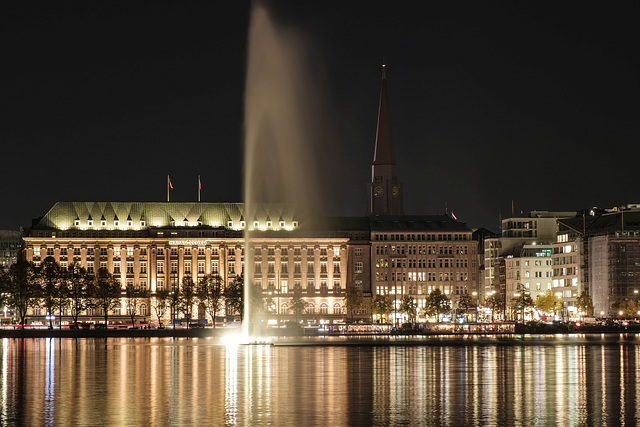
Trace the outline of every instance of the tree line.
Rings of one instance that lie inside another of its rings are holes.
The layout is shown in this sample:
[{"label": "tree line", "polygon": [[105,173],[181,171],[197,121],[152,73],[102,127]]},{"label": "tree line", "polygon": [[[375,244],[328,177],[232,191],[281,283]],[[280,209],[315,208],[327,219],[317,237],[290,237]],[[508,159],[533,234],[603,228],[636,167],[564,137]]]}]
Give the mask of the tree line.
[{"label": "tree line", "polygon": [[[77,263],[72,263],[65,269],[52,257],[46,257],[39,266],[25,260],[20,260],[5,270],[0,267],[0,305],[6,306],[13,310],[21,328],[24,328],[29,311],[40,311],[44,309],[51,329],[55,313],[61,314],[68,310],[73,324],[78,325],[80,314],[98,310],[107,325],[110,313],[123,308],[133,323],[142,306],[151,295],[148,289],[132,286],[122,289],[120,282],[105,268],[101,268],[93,274]],[[216,316],[225,309],[228,314],[242,314],[243,288],[241,275],[225,287],[223,278],[218,275],[205,275],[196,284],[189,275],[183,277],[181,286],[174,289],[162,289],[155,292],[150,307],[161,320],[169,309],[173,321],[179,313],[191,319],[194,305],[199,304],[211,318],[214,325]],[[124,298],[124,308],[120,303]]]}]

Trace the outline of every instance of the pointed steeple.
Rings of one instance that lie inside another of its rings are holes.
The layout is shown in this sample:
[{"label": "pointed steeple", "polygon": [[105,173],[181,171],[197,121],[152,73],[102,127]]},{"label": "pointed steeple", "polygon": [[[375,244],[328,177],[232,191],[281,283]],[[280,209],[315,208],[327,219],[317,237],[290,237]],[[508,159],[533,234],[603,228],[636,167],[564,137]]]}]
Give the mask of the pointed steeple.
[{"label": "pointed steeple", "polygon": [[394,145],[391,128],[390,113],[387,90],[386,75],[386,64],[382,64],[382,78],[378,114],[377,129],[373,164],[395,165],[395,156]]},{"label": "pointed steeple", "polygon": [[384,216],[403,215],[403,196],[402,185],[398,180],[393,137],[392,136],[386,77],[386,66],[383,62],[382,71],[382,81],[381,85],[377,127],[371,182],[367,184],[367,215]]}]

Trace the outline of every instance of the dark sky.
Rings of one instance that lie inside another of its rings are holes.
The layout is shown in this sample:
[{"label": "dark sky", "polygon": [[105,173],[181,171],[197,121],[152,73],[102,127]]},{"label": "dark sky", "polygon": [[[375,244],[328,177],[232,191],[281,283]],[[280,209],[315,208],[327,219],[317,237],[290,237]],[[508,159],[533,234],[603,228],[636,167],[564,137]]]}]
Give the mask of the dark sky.
[{"label": "dark sky", "polygon": [[[325,155],[318,158],[322,184],[319,194],[329,214],[362,215],[365,211],[365,193],[373,154],[382,58],[387,62],[388,87],[399,176],[405,188],[405,211],[409,214],[442,214],[445,205],[470,226],[497,229],[499,214],[510,215],[512,199],[516,210],[566,210],[640,202],[638,168],[640,153],[640,57],[638,53],[640,2],[422,2],[384,2],[331,0],[322,2],[273,2],[273,14],[284,29],[298,31],[309,46],[314,75],[309,77],[324,91],[322,125],[327,131]],[[0,69],[0,163],[3,169],[0,190],[0,229],[16,229],[45,214],[56,201],[165,201],[167,173],[173,181],[172,201],[196,201],[198,175],[202,175],[202,201],[242,201],[243,99],[250,3],[200,1],[104,2],[18,2],[0,6],[0,39],[2,58]]]}]

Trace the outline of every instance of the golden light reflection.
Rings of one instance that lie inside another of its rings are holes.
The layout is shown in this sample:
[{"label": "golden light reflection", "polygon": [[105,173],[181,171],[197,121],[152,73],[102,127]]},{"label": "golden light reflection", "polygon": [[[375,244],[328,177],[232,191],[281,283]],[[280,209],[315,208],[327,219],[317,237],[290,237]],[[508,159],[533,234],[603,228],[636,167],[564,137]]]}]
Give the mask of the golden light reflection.
[{"label": "golden light reflection", "polygon": [[584,338],[525,338],[522,342],[484,338],[481,345],[425,340],[424,345],[350,346],[352,339],[323,339],[321,343],[341,345],[280,345],[236,345],[222,346],[212,339],[112,339],[106,340],[4,339],[0,347],[0,425],[89,425],[96,422],[113,425],[318,425],[390,424],[441,425],[506,425],[521,424],[566,425],[639,424],[640,388],[637,369],[640,363],[640,348],[635,338],[610,336]]}]

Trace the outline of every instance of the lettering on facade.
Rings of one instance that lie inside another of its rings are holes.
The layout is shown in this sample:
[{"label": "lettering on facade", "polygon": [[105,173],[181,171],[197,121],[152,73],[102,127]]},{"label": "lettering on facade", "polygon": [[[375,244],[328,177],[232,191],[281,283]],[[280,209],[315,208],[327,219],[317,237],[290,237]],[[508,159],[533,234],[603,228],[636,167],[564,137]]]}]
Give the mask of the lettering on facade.
[{"label": "lettering on facade", "polygon": [[207,240],[169,240],[169,245],[205,245],[207,244]]}]

